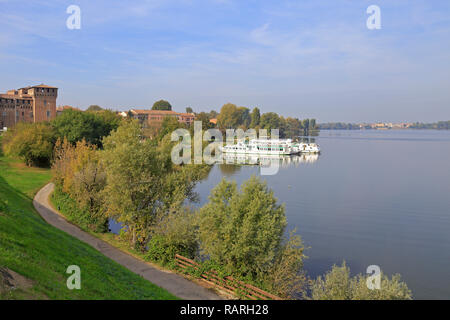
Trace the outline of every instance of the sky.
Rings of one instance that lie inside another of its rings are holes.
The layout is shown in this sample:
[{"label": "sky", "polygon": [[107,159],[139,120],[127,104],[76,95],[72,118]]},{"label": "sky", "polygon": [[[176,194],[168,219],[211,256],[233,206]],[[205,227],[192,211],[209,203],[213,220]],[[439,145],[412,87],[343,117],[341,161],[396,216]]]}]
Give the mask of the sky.
[{"label": "sky", "polygon": [[[285,116],[316,119],[320,122],[337,121],[354,122],[399,121],[424,121],[450,120],[450,1],[446,0],[296,0],[150,0],[134,1],[100,0],[40,1],[0,0],[0,91],[43,83],[60,88],[57,105],[71,105],[84,109],[93,104],[117,110],[127,110],[131,108],[150,108],[155,100],[167,99],[176,111],[183,111],[189,106],[197,112],[215,110],[219,111],[222,105],[229,102],[250,108],[259,107],[262,112],[274,111]],[[365,24],[370,15],[366,11],[370,5],[378,5],[381,11],[381,29],[369,30]],[[81,11],[81,28],[70,30],[65,24],[70,15],[66,11],[70,5],[78,5]]]}]

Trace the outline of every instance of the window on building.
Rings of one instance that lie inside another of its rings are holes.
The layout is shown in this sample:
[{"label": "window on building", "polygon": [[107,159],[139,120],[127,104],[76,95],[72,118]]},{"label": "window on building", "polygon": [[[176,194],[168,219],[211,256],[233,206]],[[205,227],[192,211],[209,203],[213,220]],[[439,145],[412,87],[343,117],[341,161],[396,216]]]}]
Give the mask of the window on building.
[{"label": "window on building", "polygon": [[3,117],[6,117],[7,116],[7,112],[5,111],[3,111],[2,114]]},{"label": "window on building", "polygon": [[51,111],[47,111],[47,118],[50,118],[51,113],[49,112]]},{"label": "window on building", "polygon": [[47,102],[48,101],[44,100],[44,106],[47,106]]}]

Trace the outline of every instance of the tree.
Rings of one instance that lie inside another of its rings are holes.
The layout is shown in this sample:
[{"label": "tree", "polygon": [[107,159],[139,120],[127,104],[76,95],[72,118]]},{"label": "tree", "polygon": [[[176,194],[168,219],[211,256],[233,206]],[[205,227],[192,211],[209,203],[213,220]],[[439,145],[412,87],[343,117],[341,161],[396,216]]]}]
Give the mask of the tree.
[{"label": "tree", "polygon": [[180,209],[162,218],[163,219],[152,228],[152,237],[148,245],[148,251],[146,255],[147,258],[152,261],[156,261],[165,264],[174,264],[174,258],[177,253],[192,260],[196,257],[198,250],[198,245],[195,222],[195,214],[187,208],[180,208]]},{"label": "tree", "polygon": [[216,112],[218,111],[212,110],[209,112],[209,117],[212,119],[216,119],[218,117],[219,113]]},{"label": "tree", "polygon": [[172,110],[172,106],[171,105],[168,101],[164,100],[159,100],[154,103],[152,107],[152,110],[163,110],[170,111]]},{"label": "tree", "polygon": [[214,127],[214,124],[210,122],[211,118],[209,113],[201,112],[196,115],[196,121],[201,121],[202,123],[202,129],[205,130],[209,129]]},{"label": "tree", "polygon": [[256,128],[260,123],[260,117],[261,117],[259,108],[255,107],[252,111],[251,115],[251,119],[250,128]]},{"label": "tree", "polygon": [[235,182],[229,182],[224,179],[212,190],[207,204],[199,210],[199,236],[202,253],[208,256],[213,261],[223,266],[228,272],[253,279],[263,276],[273,264],[281,247],[284,230],[286,226],[286,219],[283,206],[278,205],[272,191],[268,190],[267,185],[253,176],[250,180],[246,181],[239,192]]},{"label": "tree", "polygon": [[98,111],[102,111],[104,109],[97,105],[90,105],[87,110],[88,111],[94,112]]},{"label": "tree", "polygon": [[273,112],[268,112],[270,113],[264,113],[261,117],[260,122],[260,126],[262,129],[266,129],[268,130],[268,134],[270,134],[270,130],[275,129],[280,129],[280,120],[279,115]]},{"label": "tree", "polygon": [[127,227],[127,232],[130,236],[130,241],[134,248],[143,250],[149,238],[149,228],[154,222],[161,181],[158,175],[159,170],[158,155],[150,140],[141,140],[141,129],[137,121],[127,121],[109,136],[104,139],[104,150],[101,155],[105,168],[107,179],[107,185],[103,191],[105,203],[106,214]]},{"label": "tree", "polygon": [[301,133],[301,123],[299,119],[289,117],[285,119],[286,124],[285,131],[284,133],[286,137],[292,138],[300,135]]},{"label": "tree", "polygon": [[186,113],[193,113],[193,109],[190,107],[186,107]]},{"label": "tree", "polygon": [[168,116],[164,117],[160,127],[158,131],[158,140],[161,140],[165,135],[170,134],[174,131],[179,128],[186,128],[185,124],[178,121],[176,117],[172,116]]},{"label": "tree", "polygon": [[98,112],[86,112],[68,109],[63,111],[61,115],[54,119],[52,122],[53,127],[55,128],[56,136],[61,139],[67,138],[68,141],[72,143],[85,139],[87,143],[101,146],[101,139],[109,134],[112,130],[117,128],[121,120],[115,113],[109,110]]},{"label": "tree", "polygon": [[101,154],[101,158],[104,165],[107,179],[107,184],[103,192],[106,212],[108,216],[128,227],[126,232],[133,247],[140,250],[145,251],[147,243],[151,238],[151,228],[168,214],[180,208],[185,200],[196,200],[196,194],[193,190],[197,181],[204,176],[205,166],[188,165],[178,166],[171,161],[171,153],[174,143],[170,139],[170,135],[164,136],[161,141],[144,139],[138,121],[124,121],[110,136],[104,138],[104,150]]},{"label": "tree", "polygon": [[281,248],[278,252],[274,263],[266,274],[264,280],[267,290],[287,299],[295,299],[303,297],[307,288],[308,280],[305,272],[303,268],[303,262],[305,258],[304,251],[304,247],[300,236],[294,234],[295,230],[290,233],[289,237],[284,240]]},{"label": "tree", "polygon": [[102,164],[99,158],[99,154],[95,145],[89,145],[83,140],[77,142],[74,146],[65,139],[56,141],[52,170],[56,187],[55,194],[62,193],[63,196],[66,195],[77,204],[77,214],[72,218],[78,223],[96,232],[106,232],[108,229],[108,220],[103,214],[101,192],[104,188],[106,184],[106,175]]},{"label": "tree", "polygon": [[238,107],[237,110],[239,113],[239,126],[240,126],[245,130],[249,127],[251,120],[249,109],[245,107]]},{"label": "tree", "polygon": [[315,130],[316,128],[316,120],[314,119],[310,119],[309,124],[309,130]]},{"label": "tree", "polygon": [[310,120],[309,119],[305,119],[303,120],[302,121],[302,127],[304,131],[303,133],[304,135],[308,135],[309,128],[310,124]]},{"label": "tree", "polygon": [[219,128],[224,129],[238,129],[236,128],[240,125],[241,119],[241,113],[236,106],[236,105],[229,103],[228,103],[223,106],[222,107],[217,119],[218,119],[217,125],[218,123]]},{"label": "tree", "polygon": [[53,148],[55,141],[55,133],[52,127],[47,123],[27,123],[19,122],[13,130],[9,130],[4,134],[3,141],[3,147],[5,154],[17,156],[24,160],[25,163],[29,166],[49,166],[52,158]]},{"label": "tree", "polygon": [[319,276],[313,283],[311,289],[311,297],[315,300],[408,300],[412,299],[412,295],[406,284],[400,280],[400,275],[395,275],[390,279],[385,275],[381,273],[381,288],[372,290],[368,288],[366,283],[367,277],[360,274],[354,277],[350,277],[350,270],[344,262],[341,266],[333,265],[332,269],[324,275],[324,277]]}]

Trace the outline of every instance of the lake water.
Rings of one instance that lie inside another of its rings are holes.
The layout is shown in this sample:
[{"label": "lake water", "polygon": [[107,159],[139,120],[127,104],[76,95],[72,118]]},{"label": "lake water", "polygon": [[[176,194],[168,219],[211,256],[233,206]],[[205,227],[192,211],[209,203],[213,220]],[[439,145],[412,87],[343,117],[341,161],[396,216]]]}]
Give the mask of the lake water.
[{"label": "lake water", "polygon": [[[368,265],[378,265],[386,274],[400,273],[412,291],[415,299],[450,299],[450,131],[422,130],[368,131],[323,131],[315,139],[322,149],[320,156],[293,158],[284,161],[277,174],[270,176],[263,176],[279,201],[285,203],[289,229],[297,228],[297,232],[308,247],[305,267],[309,275],[314,277],[327,271],[334,263],[339,264],[345,260],[353,273],[365,273]],[[215,165],[207,179],[196,187],[201,199],[200,205],[205,203],[211,189],[224,177],[235,180],[240,184],[253,174],[260,175],[260,166]]]}]

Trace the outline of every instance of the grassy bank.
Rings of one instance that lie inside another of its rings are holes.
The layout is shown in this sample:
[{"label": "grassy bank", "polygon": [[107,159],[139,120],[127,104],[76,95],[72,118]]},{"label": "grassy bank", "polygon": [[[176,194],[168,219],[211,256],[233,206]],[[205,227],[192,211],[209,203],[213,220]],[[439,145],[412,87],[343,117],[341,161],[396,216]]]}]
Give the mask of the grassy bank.
[{"label": "grassy bank", "polygon": [[[142,278],[104,256],[88,245],[47,224],[35,211],[32,204],[33,195],[51,179],[50,171],[45,169],[28,168],[16,160],[0,155],[0,299],[177,299],[173,295]],[[81,269],[81,290],[69,290],[66,285],[67,276],[66,270],[69,265],[78,265]],[[8,283],[21,283],[13,290],[5,285],[5,276],[17,274],[15,280]]]}]

